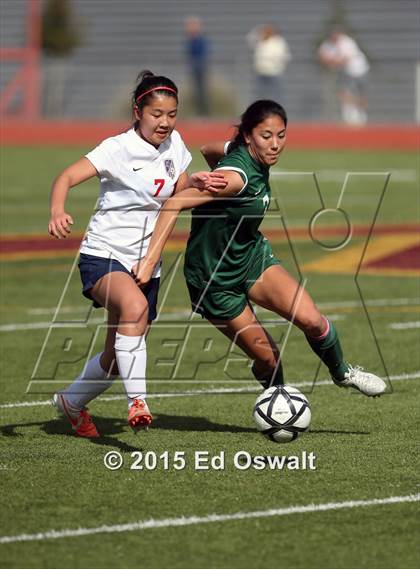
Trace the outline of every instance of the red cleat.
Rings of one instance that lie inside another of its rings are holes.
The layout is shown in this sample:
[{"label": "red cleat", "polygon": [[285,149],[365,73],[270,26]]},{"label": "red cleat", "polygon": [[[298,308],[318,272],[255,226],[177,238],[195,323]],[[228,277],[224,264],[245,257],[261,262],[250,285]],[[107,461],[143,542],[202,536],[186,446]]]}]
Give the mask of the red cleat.
[{"label": "red cleat", "polygon": [[141,428],[147,430],[152,421],[153,418],[148,407],[146,402],[141,399],[134,399],[133,403],[128,412],[128,422],[130,426],[136,434]]},{"label": "red cleat", "polygon": [[68,419],[75,433],[75,435],[86,438],[96,438],[100,436],[92,419],[86,408],[82,409],[83,410],[76,409],[70,406],[62,393],[56,393],[53,397],[53,406],[63,415]]}]

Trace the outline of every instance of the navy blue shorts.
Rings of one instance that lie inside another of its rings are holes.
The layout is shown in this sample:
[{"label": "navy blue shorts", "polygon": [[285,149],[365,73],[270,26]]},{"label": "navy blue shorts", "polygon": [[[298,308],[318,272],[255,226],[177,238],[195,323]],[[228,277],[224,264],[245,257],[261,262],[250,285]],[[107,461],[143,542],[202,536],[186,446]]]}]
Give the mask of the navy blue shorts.
[{"label": "navy blue shorts", "polygon": [[[131,273],[118,261],[114,259],[101,258],[101,257],[80,253],[80,259],[78,264],[83,287],[82,292],[85,297],[93,301],[93,307],[98,308],[102,306],[91,297],[90,291],[98,280],[105,275],[111,272],[123,272],[131,276]],[[150,321],[156,319],[157,315],[157,304],[160,278],[152,278],[148,284],[141,289],[148,302],[149,310],[149,314],[148,318]]]}]

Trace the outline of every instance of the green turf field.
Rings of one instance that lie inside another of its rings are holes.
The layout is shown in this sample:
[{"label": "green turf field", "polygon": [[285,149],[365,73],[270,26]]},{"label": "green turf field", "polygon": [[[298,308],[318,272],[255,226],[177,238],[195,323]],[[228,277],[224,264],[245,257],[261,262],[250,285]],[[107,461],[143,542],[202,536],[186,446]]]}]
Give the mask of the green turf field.
[{"label": "green turf field", "polygon": [[[223,336],[198,318],[188,321],[189,302],[182,274],[182,250],[166,252],[160,316],[148,338],[150,406],[156,418],[152,429],[135,437],[126,425],[126,407],[119,382],[90,408],[102,437],[93,441],[74,439],[66,422],[58,418],[46,403],[54,390],[73,379],[88,354],[101,350],[103,310],[92,312],[81,294],[77,272],[71,273],[73,257],[3,260],[1,268],[1,314],[0,333],[2,354],[1,437],[0,477],[2,484],[0,557],[3,567],[76,568],[131,567],[135,564],[156,568],[226,568],[294,566],[300,568],[415,568],[420,560],[417,539],[419,529],[418,502],[386,501],[418,493],[419,321],[420,293],[417,277],[361,271],[356,284],[353,273],[338,274],[333,260],[330,273],[305,270],[305,265],[331,253],[311,241],[294,238],[274,243],[275,250],[291,273],[307,278],[307,287],[323,311],[337,324],[348,361],[390,378],[388,395],[373,400],[333,387],[300,333],[266,311],[257,312],[275,339],[282,345],[286,381],[300,385],[312,404],[312,430],[287,446],[268,441],[255,431],[251,412],[257,392],[247,361]],[[266,229],[303,227],[321,206],[311,172],[317,173],[326,208],[335,208],[346,172],[351,172],[341,206],[354,224],[405,224],[418,222],[418,163],[415,153],[296,152],[286,152],[275,170],[290,172],[273,177],[274,200],[265,224]],[[87,149],[75,148],[7,148],[2,150],[1,230],[3,234],[43,233],[48,223],[48,195],[52,177]],[[242,451],[253,456],[299,456],[304,452],[316,454],[316,470],[239,470],[234,464],[235,454]],[[83,232],[98,192],[94,181],[72,191],[68,209],[75,219],[74,231]],[[195,470],[195,452],[207,451],[211,456],[225,454],[224,470]],[[120,452],[125,464],[113,472],[104,467],[104,456],[111,451]],[[61,298],[56,321],[62,325],[48,333],[49,324]],[[342,222],[332,211],[321,222],[326,225]],[[363,247],[367,236],[355,235],[349,245]],[[139,451],[143,453],[142,469],[132,469]],[[185,458],[186,467],[176,471],[176,455]],[[193,169],[205,167],[195,152]],[[384,194],[385,172],[392,174]],[[156,456],[156,469],[145,467]],[[178,227],[189,226],[187,214]],[[307,507],[294,513],[292,506]],[[18,539],[5,543],[5,536]],[[33,538],[24,542],[23,533]]]}]

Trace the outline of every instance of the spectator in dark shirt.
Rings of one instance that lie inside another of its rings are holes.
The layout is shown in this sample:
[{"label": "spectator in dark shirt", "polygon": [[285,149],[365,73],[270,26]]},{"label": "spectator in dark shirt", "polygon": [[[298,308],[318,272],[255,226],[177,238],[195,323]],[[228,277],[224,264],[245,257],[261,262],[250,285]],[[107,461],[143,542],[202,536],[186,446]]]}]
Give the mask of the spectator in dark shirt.
[{"label": "spectator in dark shirt", "polygon": [[187,57],[190,69],[193,87],[196,110],[199,115],[205,116],[209,114],[208,90],[207,79],[209,43],[202,30],[202,21],[196,17],[190,17],[185,20],[186,42],[186,49]]}]

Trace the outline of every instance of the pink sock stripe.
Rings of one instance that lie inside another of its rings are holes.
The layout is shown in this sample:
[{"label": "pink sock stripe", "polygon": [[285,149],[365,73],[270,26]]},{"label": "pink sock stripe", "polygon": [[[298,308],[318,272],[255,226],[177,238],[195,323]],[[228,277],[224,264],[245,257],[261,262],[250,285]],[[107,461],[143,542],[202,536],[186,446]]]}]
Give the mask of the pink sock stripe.
[{"label": "pink sock stripe", "polygon": [[330,330],[330,323],[328,319],[324,316],[322,316],[322,318],[326,323],[327,327],[326,329],[321,335],[317,336],[311,336],[311,339],[316,340],[323,340],[328,334]]}]

